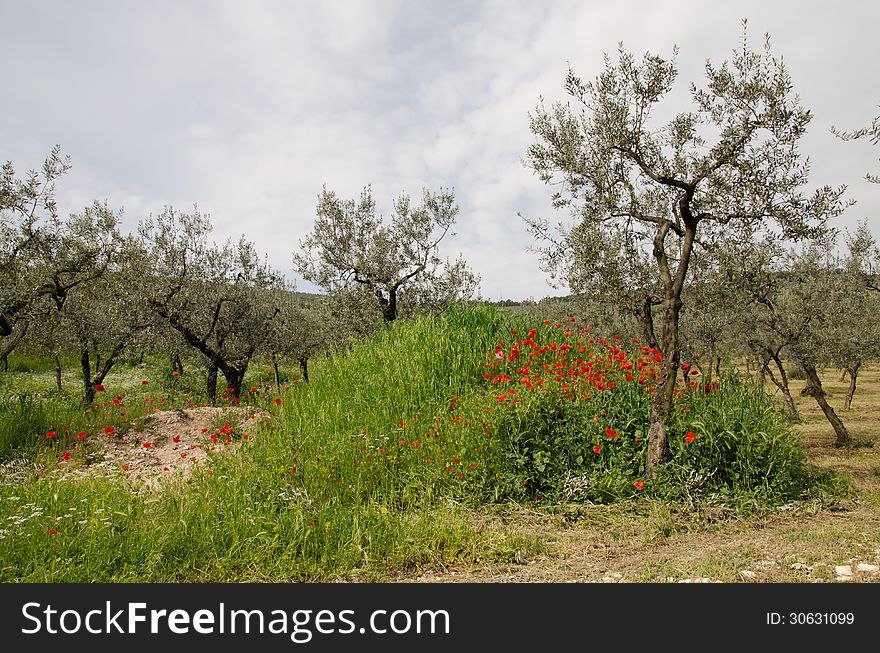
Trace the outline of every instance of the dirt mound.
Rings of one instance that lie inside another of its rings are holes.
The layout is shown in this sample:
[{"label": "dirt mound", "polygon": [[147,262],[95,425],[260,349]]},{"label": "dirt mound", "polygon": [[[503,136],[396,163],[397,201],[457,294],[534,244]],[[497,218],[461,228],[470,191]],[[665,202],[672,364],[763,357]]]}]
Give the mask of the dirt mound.
[{"label": "dirt mound", "polygon": [[188,478],[195,467],[205,463],[211,451],[224,452],[233,450],[250,439],[250,429],[260,421],[271,418],[265,411],[243,407],[202,407],[184,410],[161,411],[135,421],[130,429],[119,433],[98,433],[92,441],[100,447],[102,460],[92,466],[94,472],[106,471],[118,474],[122,470],[134,484],[151,489],[158,489],[166,480]]}]

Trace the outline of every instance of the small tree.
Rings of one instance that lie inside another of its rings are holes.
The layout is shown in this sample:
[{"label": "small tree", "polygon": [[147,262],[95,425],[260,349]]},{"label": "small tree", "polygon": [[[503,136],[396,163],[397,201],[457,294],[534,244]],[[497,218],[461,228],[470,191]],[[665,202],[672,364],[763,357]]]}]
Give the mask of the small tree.
[{"label": "small tree", "polygon": [[[662,354],[661,370],[653,400],[645,468],[651,476],[668,457],[667,431],[681,351],[679,326],[685,288],[694,250],[706,250],[719,239],[748,241],[760,233],[774,232],[778,238],[798,239],[819,234],[828,218],[840,212],[843,189],[822,188],[809,197],[804,194],[809,169],[796,148],[812,116],[799,103],[784,65],[770,53],[769,38],[760,52],[751,51],[744,35],[741,49],[719,67],[706,63],[706,88],[691,87],[692,110],[680,113],[663,126],[655,124],[651,115],[658,102],[671,90],[677,74],[676,63],[648,54],[639,63],[621,47],[616,63],[607,57],[604,71],[593,82],[585,83],[570,70],[564,84],[575,105],[559,103],[549,109],[539,104],[529,123],[538,140],[529,148],[526,163],[546,182],[561,186],[554,198],[556,207],[571,206],[577,222],[573,228],[559,224],[557,241],[586,243],[569,251],[607,249],[606,243],[620,243],[641,258],[650,256],[660,296],[658,344]],[[565,267],[572,263],[565,250],[545,253],[547,262]],[[531,221],[536,234],[554,231],[545,222]],[[619,257],[620,265],[629,265],[629,258]]]},{"label": "small tree", "polygon": [[254,246],[243,238],[236,244],[215,245],[208,240],[212,229],[209,219],[196,211],[188,214],[168,208],[161,214],[140,224],[140,243],[146,263],[139,288],[148,305],[165,323],[179,333],[188,345],[203,355],[208,364],[206,386],[209,399],[216,400],[217,371],[223,374],[233,397],[238,397],[250,362],[268,338],[270,325],[279,312],[266,291],[284,287],[284,279],[258,256]]},{"label": "small tree", "polygon": [[443,263],[437,254],[438,246],[450,231],[458,211],[452,192],[442,190],[436,194],[424,190],[421,206],[413,207],[408,196],[402,195],[395,202],[390,225],[377,215],[371,189],[366,187],[358,201],[340,199],[334,192],[324,189],[317,203],[317,220],[313,231],[301,243],[302,253],[294,253],[294,262],[303,277],[332,293],[355,286],[362,286],[374,295],[385,322],[392,322],[398,317],[402,302],[441,310],[452,301],[472,297],[478,281],[461,257],[452,263]]},{"label": "small tree", "polygon": [[65,219],[59,215],[54,196],[55,182],[70,169],[69,159],[61,157],[60,148],[56,147],[44,162],[42,172],[31,171],[25,179],[17,179],[12,162],[5,163],[0,174],[0,336],[11,336],[22,320],[50,309],[47,302],[60,311],[72,290],[105,274],[114,259],[118,243],[118,216],[104,204],[98,202]]},{"label": "small tree", "polygon": [[[129,351],[155,322],[155,318],[144,303],[134,278],[138,267],[124,265],[121,269],[117,269],[90,283],[82,285],[72,292],[62,314],[62,325],[67,331],[79,353],[83,385],[82,403],[86,407],[94,402],[96,390],[101,389],[108,374],[124,354]],[[123,257],[123,261],[130,262],[131,258]]]}]

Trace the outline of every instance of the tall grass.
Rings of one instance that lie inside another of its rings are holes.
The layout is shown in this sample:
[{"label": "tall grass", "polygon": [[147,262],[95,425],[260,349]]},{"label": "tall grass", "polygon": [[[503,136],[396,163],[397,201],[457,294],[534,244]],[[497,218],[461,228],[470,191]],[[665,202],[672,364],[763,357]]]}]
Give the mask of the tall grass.
[{"label": "tall grass", "polygon": [[[281,581],[374,578],[427,564],[441,565],[500,554],[471,529],[461,504],[478,506],[497,501],[608,501],[648,494],[673,500],[740,495],[770,503],[801,498],[814,486],[796,442],[763,393],[733,378],[723,380],[718,393],[687,392],[679,400],[671,436],[673,459],[666,476],[635,487],[642,479],[649,396],[640,382],[623,380],[584,399],[558,388],[532,393],[495,385],[483,375],[499,340],[510,339],[511,331],[528,328],[489,308],[396,322],[373,337],[315,363],[311,383],[292,385],[278,404],[260,399],[273,414],[234,453],[212,454],[208,465],[187,482],[172,483],[160,492],[140,492],[121,477],[81,478],[51,467],[23,484],[0,484],[0,581]],[[23,417],[41,427],[68,416],[36,412]],[[691,442],[681,440],[686,431],[696,432]],[[519,542],[498,544],[505,553]],[[540,336],[550,338],[555,332],[551,325]]]}]

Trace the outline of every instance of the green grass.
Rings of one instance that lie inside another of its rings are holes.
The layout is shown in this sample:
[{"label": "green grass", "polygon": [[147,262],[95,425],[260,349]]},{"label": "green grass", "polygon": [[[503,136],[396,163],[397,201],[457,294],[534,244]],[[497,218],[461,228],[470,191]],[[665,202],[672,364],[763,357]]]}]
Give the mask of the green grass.
[{"label": "green grass", "polygon": [[[159,406],[177,408],[198,402],[199,375],[188,373],[176,379],[160,366],[123,366],[106,382],[107,396],[125,399],[82,412],[71,401],[45,394],[22,400],[13,395],[0,405],[0,428],[9,429],[9,456],[25,453],[45,466],[45,476],[32,473],[26,482],[0,485],[0,582],[169,581],[322,581],[340,579],[379,579],[424,568],[493,560],[517,563],[542,551],[541,541],[521,534],[500,537],[473,528],[470,511],[494,503],[525,502],[535,507],[563,498],[569,471],[585,476],[589,490],[579,501],[622,501],[635,510],[644,502],[726,501],[740,509],[809,496],[816,486],[793,438],[764,394],[731,378],[714,394],[693,393],[681,400],[670,474],[637,490],[632,483],[641,478],[647,401],[644,388],[609,361],[602,378],[618,380],[616,389],[590,390],[590,399],[567,396],[564,387],[527,393],[518,381],[496,383],[496,345],[510,354],[512,331],[530,328],[496,310],[482,309],[396,322],[369,339],[314,363],[311,384],[289,384],[277,405],[265,371],[256,366],[244,387],[257,389],[243,400],[272,412],[277,419],[261,422],[235,454],[217,455],[189,480],[154,492],[137,492],[121,475],[104,478],[77,477],[54,462],[63,445],[30,449],[25,442],[52,429],[119,428]],[[677,528],[669,516],[654,515],[653,537],[667,537]],[[561,330],[547,324],[536,337],[561,339]],[[693,472],[711,474],[701,487],[686,485]],[[686,430],[697,430],[697,439],[686,448],[679,440]],[[602,456],[588,456],[596,442],[602,442]],[[620,438],[607,439],[606,428],[619,430]]]}]

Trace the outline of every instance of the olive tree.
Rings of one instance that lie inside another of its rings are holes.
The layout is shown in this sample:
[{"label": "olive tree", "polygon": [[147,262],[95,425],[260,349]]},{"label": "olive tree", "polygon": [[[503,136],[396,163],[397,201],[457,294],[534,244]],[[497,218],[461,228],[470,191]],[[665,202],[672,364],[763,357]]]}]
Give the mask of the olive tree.
[{"label": "olive tree", "polygon": [[[107,376],[124,354],[137,346],[138,342],[157,321],[144,303],[138,291],[138,285],[133,275],[139,274],[140,268],[129,263],[134,259],[123,256],[121,265],[93,282],[82,285],[72,291],[61,315],[63,319],[61,324],[79,355],[83,386],[82,404],[88,406],[94,402],[96,391],[102,390]],[[132,251],[130,246],[122,251]]]},{"label": "olive tree", "polygon": [[531,222],[536,233],[555,232],[564,251],[547,255],[547,262],[564,268],[572,263],[568,252],[599,251],[619,242],[620,264],[628,265],[627,252],[636,252],[642,262],[650,259],[659,297],[657,342],[662,355],[661,372],[652,402],[645,471],[652,476],[668,457],[667,427],[681,355],[680,328],[683,295],[693,255],[720,238],[745,241],[770,232],[779,238],[797,239],[819,235],[828,219],[842,210],[842,189],[822,188],[806,194],[809,166],[799,153],[798,143],[812,116],[801,106],[785,67],[771,52],[768,38],[762,50],[752,51],[744,35],[742,46],[721,66],[705,63],[705,86],[690,85],[691,108],[660,124],[652,116],[658,104],[672,89],[678,73],[675,62],[648,53],[639,61],[621,47],[615,60],[606,56],[604,69],[593,82],[583,82],[570,68],[564,84],[571,101],[548,107],[541,103],[529,118],[536,141],[528,150],[526,164],[545,182],[560,189],[554,194],[555,207],[570,207],[576,224],[559,224],[555,229],[539,219]]},{"label": "olive tree", "polygon": [[359,285],[373,295],[386,323],[398,318],[402,305],[419,306],[439,311],[453,301],[471,298],[479,281],[462,259],[443,262],[438,255],[438,246],[450,232],[458,212],[453,193],[444,189],[436,194],[424,189],[421,205],[415,206],[405,193],[396,199],[389,223],[378,215],[370,186],[365,188],[358,200],[344,200],[325,187],[317,202],[317,219],[313,230],[301,243],[301,251],[294,254],[294,262],[305,279],[333,293]]},{"label": "olive tree", "polygon": [[104,203],[96,202],[82,211],[65,218],[60,215],[55,199],[55,185],[57,180],[71,169],[69,159],[62,156],[57,146],[45,160],[41,172],[30,171],[24,179],[17,178],[12,162],[5,163],[0,174],[0,336],[7,338],[4,349],[16,343],[16,337],[25,328],[23,324],[28,318],[53,309],[61,310],[72,290],[104,275],[115,258],[118,245],[118,216]]},{"label": "olive tree", "polygon": [[161,214],[143,221],[139,228],[139,241],[146,264],[140,283],[140,291],[150,309],[182,337],[187,344],[201,354],[208,363],[206,386],[209,399],[216,400],[217,371],[223,374],[233,397],[238,397],[250,362],[267,340],[270,326],[280,311],[266,291],[285,287],[283,277],[259,257],[252,243],[244,239],[219,245],[210,240],[212,229],[209,218],[195,210],[189,214],[167,207]]}]

